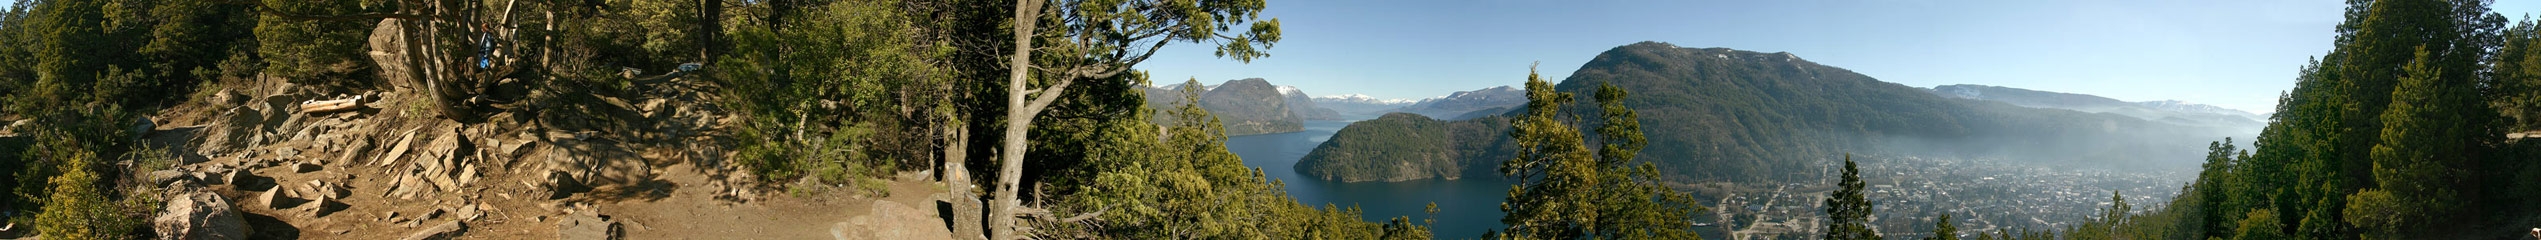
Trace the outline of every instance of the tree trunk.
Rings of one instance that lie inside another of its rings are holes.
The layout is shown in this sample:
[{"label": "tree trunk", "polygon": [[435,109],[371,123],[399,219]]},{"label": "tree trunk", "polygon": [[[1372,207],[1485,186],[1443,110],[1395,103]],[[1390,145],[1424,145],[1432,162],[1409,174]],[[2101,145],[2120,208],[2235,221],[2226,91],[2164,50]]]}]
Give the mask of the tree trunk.
[{"label": "tree trunk", "polygon": [[698,0],[700,5],[700,12],[703,17],[701,29],[696,33],[699,40],[699,63],[711,65],[716,54],[716,40],[722,28],[721,15],[723,8],[720,0]]},{"label": "tree trunk", "polygon": [[[1027,106],[1026,97],[1029,87],[1029,76],[1034,32],[1040,10],[1041,0],[1017,0],[1012,33],[1015,40],[1014,50],[1008,60],[1010,75],[1007,91],[1007,106],[1001,152],[1001,168],[995,188],[995,197],[989,220],[989,228],[992,239],[1019,239],[1015,232],[1016,211],[1020,203],[1017,194],[1026,148],[1027,133],[1032,119],[1039,112]],[[1064,86],[1055,86],[1045,89],[1044,94],[1054,94]]]}]

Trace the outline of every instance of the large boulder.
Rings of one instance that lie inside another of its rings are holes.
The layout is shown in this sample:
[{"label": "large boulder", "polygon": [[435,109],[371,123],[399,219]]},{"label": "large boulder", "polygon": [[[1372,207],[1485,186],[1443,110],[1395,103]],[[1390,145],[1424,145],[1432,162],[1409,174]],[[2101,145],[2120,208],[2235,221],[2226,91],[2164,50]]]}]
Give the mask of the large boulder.
[{"label": "large boulder", "polygon": [[216,194],[204,192],[193,192],[180,195],[168,200],[164,213],[153,219],[153,226],[161,239],[244,239],[249,235],[251,230],[240,212],[233,208],[227,200]]},{"label": "large boulder", "polygon": [[259,144],[264,133],[261,127],[265,121],[264,114],[255,108],[244,106],[237,106],[224,111],[209,127],[203,129],[203,134],[196,135],[192,141],[198,144],[198,154],[210,156],[220,156],[246,149]]},{"label": "large boulder", "polygon": [[596,211],[589,211],[585,210],[572,213],[562,217],[558,222],[558,239],[571,240],[608,240],[619,239],[623,237],[623,230],[620,224],[596,213]]},{"label": "large boulder", "polygon": [[401,19],[389,18],[379,22],[368,39],[368,54],[377,66],[381,78],[396,86],[412,89],[421,89],[414,85],[420,75],[413,66],[407,50],[407,39]]}]

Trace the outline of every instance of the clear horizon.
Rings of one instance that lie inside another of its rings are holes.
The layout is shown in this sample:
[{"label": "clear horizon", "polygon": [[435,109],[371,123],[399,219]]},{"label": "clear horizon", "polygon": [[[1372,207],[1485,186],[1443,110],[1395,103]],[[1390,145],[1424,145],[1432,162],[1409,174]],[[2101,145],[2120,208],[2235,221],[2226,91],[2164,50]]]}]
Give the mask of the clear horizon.
[{"label": "clear horizon", "polygon": [[[1816,0],[1752,2],[1698,1],[1614,1],[1558,2],[1487,0],[1483,1],[1273,1],[1262,16],[1281,20],[1284,40],[1269,50],[1272,56],[1247,64],[1215,57],[1206,44],[1177,44],[1140,66],[1159,86],[1196,78],[1207,85],[1233,79],[1262,78],[1318,96],[1362,94],[1381,99],[1419,99],[1496,86],[1522,85],[1529,64],[1541,62],[1538,70],[1550,81],[1560,81],[1601,51],[1636,42],[1655,41],[1696,48],[1721,47],[1760,52],[1787,52],[1817,63],[1844,68],[1885,81],[1923,88],[1954,84],[1975,84],[2094,95],[2129,101],[2177,100],[2265,114],[2273,112],[2279,93],[2290,90],[2299,67],[2331,49],[2332,29],[2343,17],[2343,2],[2278,0],[2222,2],[2171,0],[2139,1],[1872,1]],[[2499,1],[2491,8],[2515,21],[2541,9],[2541,3]]]}]

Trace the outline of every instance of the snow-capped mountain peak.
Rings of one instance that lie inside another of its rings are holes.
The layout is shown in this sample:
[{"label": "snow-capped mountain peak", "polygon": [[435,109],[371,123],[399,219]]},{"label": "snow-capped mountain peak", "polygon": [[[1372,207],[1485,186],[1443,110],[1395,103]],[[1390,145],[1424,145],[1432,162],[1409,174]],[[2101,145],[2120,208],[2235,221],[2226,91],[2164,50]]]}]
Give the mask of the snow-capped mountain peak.
[{"label": "snow-capped mountain peak", "polygon": [[1362,94],[1345,94],[1343,95],[1337,95],[1314,97],[1317,101],[1342,102],[1371,103],[1369,104],[1406,104],[1415,102],[1415,100],[1403,99],[1380,99]]},{"label": "snow-capped mountain peak", "polygon": [[2255,119],[2264,119],[2263,116],[2245,111],[2204,104],[2199,104],[2176,100],[2161,100],[2159,101],[2154,101],[2134,102],[2140,105],[2150,108],[2174,111],[2216,114],[2251,117]]},{"label": "snow-capped mountain peak", "polygon": [[1277,86],[1277,90],[1283,95],[1288,96],[1301,96],[1305,94],[1301,90],[1297,88],[1292,86],[1281,85]]}]

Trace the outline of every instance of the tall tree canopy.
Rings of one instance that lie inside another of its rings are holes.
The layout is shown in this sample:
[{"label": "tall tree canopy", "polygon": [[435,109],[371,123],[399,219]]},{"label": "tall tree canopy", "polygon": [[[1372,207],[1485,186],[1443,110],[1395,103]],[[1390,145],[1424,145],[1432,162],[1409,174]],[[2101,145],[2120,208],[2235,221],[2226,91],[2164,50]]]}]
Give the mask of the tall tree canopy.
[{"label": "tall tree canopy", "polygon": [[[991,238],[1017,239],[1015,219],[1021,203],[1019,196],[1027,147],[1027,135],[1035,119],[1078,81],[1115,80],[1171,42],[1214,43],[1219,56],[1246,62],[1269,54],[1264,51],[1279,40],[1278,19],[1256,20],[1266,4],[1261,0],[1169,1],[1147,0],[1107,1],[1068,0],[1057,1],[1018,0],[1013,7],[1013,17],[1009,29],[1014,40],[1005,57],[1008,79],[1005,83],[1004,129],[998,153],[1000,162],[988,224]],[[1103,81],[1102,85],[1127,85],[1126,81]]]},{"label": "tall tree canopy", "polygon": [[1503,177],[1517,180],[1500,208],[1507,213],[1501,221],[1509,226],[1505,233],[1490,233],[1491,237],[1517,239],[1701,239],[1692,230],[1691,216],[1704,210],[1690,195],[1662,185],[1657,168],[1649,162],[1633,162],[1633,158],[1647,143],[1640,130],[1636,112],[1622,104],[1628,91],[1613,85],[1600,85],[1594,96],[1602,116],[1596,131],[1600,146],[1592,154],[1580,131],[1566,122],[1577,118],[1560,109],[1572,100],[1571,94],[1557,91],[1531,71],[1527,83],[1528,104],[1525,115],[1513,120],[1510,135],[1519,146],[1517,157],[1504,161],[1499,169]]},{"label": "tall tree canopy", "polygon": [[1837,188],[1825,199],[1823,204],[1827,219],[1824,226],[1826,231],[1824,239],[1879,239],[1878,234],[1869,228],[1869,218],[1872,214],[1873,206],[1865,197],[1863,191],[1865,184],[1858,176],[1859,172],[1855,162],[1846,155]]}]

